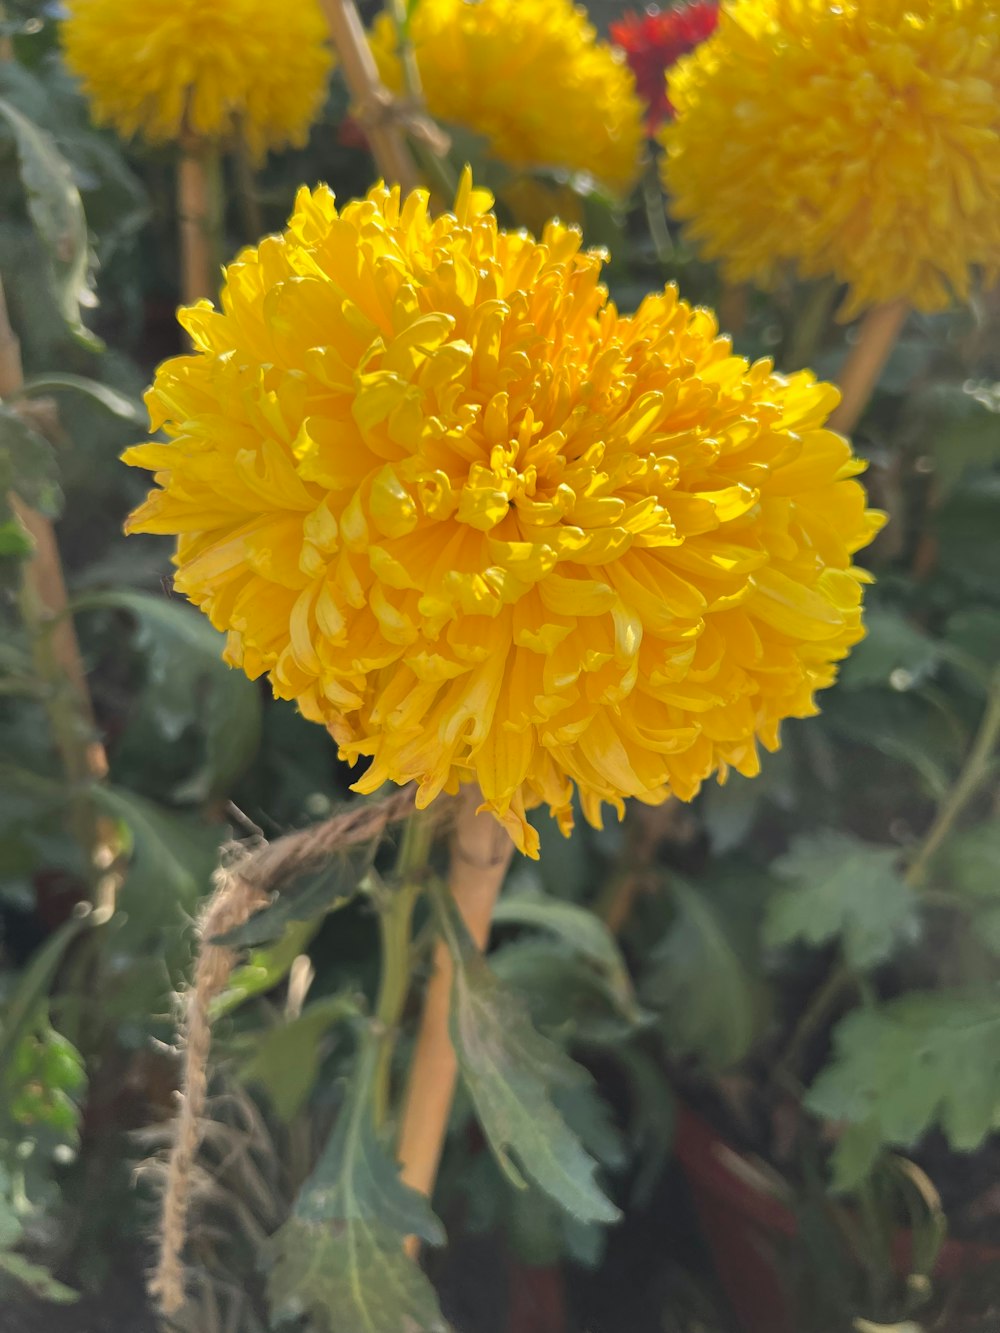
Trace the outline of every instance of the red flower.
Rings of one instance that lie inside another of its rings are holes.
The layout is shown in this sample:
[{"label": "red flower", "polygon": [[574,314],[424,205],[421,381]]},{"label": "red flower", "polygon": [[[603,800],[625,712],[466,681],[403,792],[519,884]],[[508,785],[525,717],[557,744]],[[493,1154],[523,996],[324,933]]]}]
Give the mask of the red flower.
[{"label": "red flower", "polygon": [[609,29],[612,40],[623,49],[635,77],[638,91],[647,104],[647,125],[650,135],[674,114],[666,91],[666,74],[679,58],[708,38],[716,28],[718,20],[718,4],[713,0],[696,0],[688,4],[664,11],[651,9],[644,13],[629,13],[621,20],[611,24]]}]

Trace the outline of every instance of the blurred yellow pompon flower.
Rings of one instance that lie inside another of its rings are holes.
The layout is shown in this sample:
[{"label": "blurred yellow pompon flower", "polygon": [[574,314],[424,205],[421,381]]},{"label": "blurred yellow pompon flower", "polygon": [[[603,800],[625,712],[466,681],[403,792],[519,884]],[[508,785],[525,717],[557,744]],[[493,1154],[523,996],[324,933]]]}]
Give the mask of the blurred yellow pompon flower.
[{"label": "blurred yellow pompon flower", "polygon": [[96,118],[127,136],[140,133],[150,142],[173,141],[189,135],[213,141],[226,140],[239,128],[255,158],[286,144],[302,144],[323,103],[332,57],[326,42],[326,24],[315,0],[282,5],[269,0],[67,0],[61,38],[67,64],[81,81]]},{"label": "blurred yellow pompon flower", "polygon": [[132,447],[125,461],[154,471],[157,487],[129,519],[128,531],[178,534],[176,586],[228,634],[227,658],[331,730],[345,759],[373,758],[357,789],[417,780],[419,805],[477,778],[487,805],[529,855],[538,848],[524,811],[544,801],[568,831],[575,783],[587,818],[599,824],[602,802],[692,797],[712,771],[758,772],[757,742],[777,748],[781,719],[815,713],[814,692],[834,680],[836,664],[861,637],[861,573],[850,559],[881,525],[854,476],[863,469],[844,439],[822,428],[838,392],[803,372],[787,378],[733,355],[709,310],[688,307],[669,286],[623,318],[600,283],[603,254],[582,249],[578,231],[550,223],[541,240],[499,230],[487,196],[465,176],[453,214],[430,218],[426,194],[379,187],[338,211],[328,188],[301,189],[287,231],[243,252],[228,269],[219,312],[204,301],[180,314],[196,350],[163,364],[146,398],[153,426],[169,438]]},{"label": "blurred yellow pompon flower", "polygon": [[832,274],[849,287],[843,315],[850,318],[869,304],[902,298],[923,311],[940,309],[968,295],[972,267],[982,266],[991,280],[1000,268],[1000,7],[992,0],[784,0],[735,0],[725,5],[717,34],[676,66],[667,83],[678,117],[660,133],[666,150],[665,179],[677,218],[683,219],[706,257],[721,260],[729,278],[769,284],[787,260],[805,277]]},{"label": "blurred yellow pompon flower", "polygon": [[[631,71],[622,55],[600,39],[581,8],[563,0],[419,0],[409,31],[429,111],[441,120],[463,126],[486,138],[493,156],[515,167],[542,166],[584,172],[617,191],[627,190],[637,178],[644,139],[644,113]],[[397,53],[396,24],[385,12],[375,20],[370,40],[385,83],[399,92],[404,81]]]}]

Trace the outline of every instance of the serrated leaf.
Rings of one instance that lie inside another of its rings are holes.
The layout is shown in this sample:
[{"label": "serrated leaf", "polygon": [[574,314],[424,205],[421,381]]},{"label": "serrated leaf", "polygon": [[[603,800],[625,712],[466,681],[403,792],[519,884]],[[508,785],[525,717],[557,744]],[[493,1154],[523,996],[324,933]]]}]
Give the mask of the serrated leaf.
[{"label": "serrated leaf", "polygon": [[269,943],[281,937],[290,923],[312,921],[344,906],[359,892],[373,864],[377,848],[377,841],[333,853],[324,868],[305,879],[304,886],[282,888],[269,906],[256,913],[242,926],[220,937],[220,941],[232,948],[240,949]]},{"label": "serrated leaf", "polygon": [[204,745],[204,760],[173,795],[180,801],[205,801],[225,793],[251,762],[260,741],[261,703],[259,689],[240,672],[228,667],[222,659],[224,638],[207,619],[177,600],[126,589],[118,589],[86,594],[75,602],[74,610],[112,609],[125,611],[136,619],[138,645],[146,652],[147,678],[144,702],[166,739],[175,740],[196,723]]},{"label": "serrated leaf", "polygon": [[81,199],[70,168],[50,135],[33,123],[5,98],[0,98],[0,115],[7,123],[14,137],[31,221],[47,253],[52,281],[62,315],[73,334],[91,347],[101,347],[100,342],[83,326],[81,308],[96,304],[90,280],[91,261],[87,224]]},{"label": "serrated leaf", "polygon": [[721,1068],[738,1062],[746,1053],[754,1037],[756,1002],[750,977],[708,895],[672,876],[668,885],[677,910],[673,922],[650,956],[651,968],[640,991],[644,1002],[658,1013],[669,1045],[680,1054],[695,1054],[710,1065]]},{"label": "serrated leaf", "polygon": [[412,1234],[434,1245],[443,1242],[443,1230],[425,1198],[400,1182],[397,1167],[379,1144],[369,1112],[372,1040],[369,1036],[333,1133],[313,1173],[300,1194],[292,1217],[269,1243],[269,1291],[276,1316],[289,1318],[307,1314],[324,1333],[442,1333],[447,1329],[433,1289],[418,1265],[404,1254],[403,1239]]},{"label": "serrated leaf", "polygon": [[257,1083],[265,1090],[278,1117],[290,1123],[302,1108],[313,1086],[326,1051],[325,1036],[332,1027],[346,1018],[358,1016],[357,1002],[351,996],[333,995],[307,1005],[297,1017],[279,1024],[269,1031],[252,1034],[252,1054],[239,1066],[238,1075],[245,1083]]},{"label": "serrated leaf", "polygon": [[940,1126],[954,1150],[974,1151],[986,1136],[1000,1127],[1000,995],[914,992],[882,1005],[851,1011],[837,1026],[834,1033],[834,1055],[806,1094],[806,1106],[817,1115],[852,1126],[834,1155],[834,1177],[839,1188],[850,1188],[858,1183],[879,1145],[913,1146],[931,1127]]},{"label": "serrated leaf", "polygon": [[945,845],[936,861],[935,872],[942,885],[954,891],[980,898],[1000,900],[1000,820],[992,820],[953,835]]},{"label": "serrated leaf", "polygon": [[592,912],[575,904],[534,892],[507,892],[497,903],[493,917],[494,925],[511,924],[536,927],[554,934],[574,952],[589,962],[606,981],[609,991],[615,998],[623,1014],[634,1019],[639,1013],[630,976],[618,945],[603,921]]},{"label": "serrated leaf", "polygon": [[26,503],[48,517],[57,517],[62,504],[58,466],[54,450],[48,440],[28,424],[16,411],[0,403],[0,493],[12,490]]},{"label": "serrated leaf", "polygon": [[438,887],[433,896],[437,919],[454,961],[450,1027],[463,1081],[475,1105],[477,1116],[495,1158],[513,1184],[523,1186],[522,1170],[547,1196],[581,1221],[614,1222],[620,1213],[595,1184],[596,1164],[559,1114],[552,1099],[553,1091],[586,1081],[589,1076],[557,1046],[533,1029],[521,996],[503,986],[473,944],[450,895]]},{"label": "serrated leaf", "polygon": [[842,688],[851,689],[889,685],[897,689],[907,689],[918,683],[933,671],[941,656],[940,645],[897,611],[877,608],[866,613],[867,636],[855,648],[841,670],[840,683]]},{"label": "serrated leaf", "polygon": [[898,850],[869,844],[844,834],[826,831],[796,838],[787,853],[774,862],[774,872],[791,886],[776,893],[767,906],[763,926],[763,940],[770,947],[782,947],[799,941],[819,947],[839,939],[848,966],[861,971],[886,960],[901,944],[915,939],[918,932],[917,897],[896,869]]}]

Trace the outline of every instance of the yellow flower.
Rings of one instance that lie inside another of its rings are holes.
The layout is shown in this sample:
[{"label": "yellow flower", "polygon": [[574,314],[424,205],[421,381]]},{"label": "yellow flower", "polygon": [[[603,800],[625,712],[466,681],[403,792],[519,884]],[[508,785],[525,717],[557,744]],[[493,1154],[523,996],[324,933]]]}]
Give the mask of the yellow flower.
[{"label": "yellow flower", "polygon": [[[583,10],[563,0],[420,0],[411,25],[411,38],[429,110],[439,119],[463,126],[486,138],[492,155],[513,166],[544,166],[585,172],[616,190],[626,190],[636,179],[644,137],[643,113],[632,75],[622,55],[598,39]],[[398,92],[403,83],[393,19],[384,12],[375,21],[370,40],[384,81]]]},{"label": "yellow flower", "polygon": [[689,308],[670,287],[645,299],[634,317],[620,316],[600,282],[603,255],[582,250],[579,232],[550,223],[542,240],[502,230],[466,174],[453,214],[430,218],[426,192],[401,195],[380,185],[339,212],[328,188],[301,189],[287,231],[243,252],[228,269],[219,312],[204,300],[180,315],[196,350],[162,365],[147,398],[152,424],[169,438],[129,449],[125,461],[154,471],[157,486],[128,522],[128,531],[177,534],[176,586],[228,634],[227,660],[255,677],[268,672],[275,692],[330,729],[347,761],[372,756],[358,790],[417,780],[420,805],[472,778],[521,848],[534,855],[538,841],[523,812],[544,801],[568,830],[574,783],[589,821],[599,824],[602,802],[692,797],[712,771],[758,772],[757,742],[777,748],[781,719],[815,713],[814,692],[833,681],[837,662],[861,636],[861,573],[850,560],[880,526],[854,476],[863,469],[844,439],[822,427],[839,394],[804,372],[787,378],[733,355],[709,310]]},{"label": "yellow flower", "polygon": [[720,259],[730,279],[770,283],[787,260],[805,277],[832,274],[849,287],[844,315],[850,318],[868,304],[904,298],[921,310],[937,310],[968,294],[972,266],[983,266],[993,278],[1000,267],[1000,7],[992,0],[784,0],[735,0],[725,6],[717,34],[677,66],[668,79],[669,96],[679,114],[661,135],[668,154],[664,173],[675,211],[707,257]]},{"label": "yellow flower", "polygon": [[124,136],[140,132],[152,142],[177,140],[186,134],[223,141],[241,127],[252,154],[261,158],[272,147],[303,143],[322,104],[331,63],[323,17],[315,0],[282,5],[269,0],[67,0],[67,16],[61,28],[66,63],[81,81],[98,121],[114,125]]}]

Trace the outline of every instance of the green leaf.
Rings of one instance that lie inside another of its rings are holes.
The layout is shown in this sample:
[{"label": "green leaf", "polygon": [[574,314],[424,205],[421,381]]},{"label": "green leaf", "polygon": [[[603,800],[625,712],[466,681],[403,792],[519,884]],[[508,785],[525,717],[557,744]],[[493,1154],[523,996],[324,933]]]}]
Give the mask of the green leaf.
[{"label": "green leaf", "polygon": [[973,387],[959,386],[934,386],[929,412],[925,409],[925,419],[929,424],[928,443],[934,457],[936,480],[941,493],[949,493],[970,469],[987,467],[1000,460],[1000,406],[995,393],[991,395]]},{"label": "green leaf", "polygon": [[588,961],[602,977],[623,1014],[634,1019],[638,1018],[639,1012],[628,970],[614,937],[602,920],[589,910],[564,900],[554,899],[539,892],[507,892],[498,902],[493,915],[493,925],[511,924],[534,927],[551,932],[564,942],[572,951]]},{"label": "green leaf", "polygon": [[756,999],[748,972],[708,895],[672,876],[668,885],[676,907],[675,919],[650,957],[652,968],[641,990],[643,1001],[658,1012],[669,1045],[680,1054],[695,1054],[711,1066],[724,1068],[741,1060],[751,1045],[755,1030]]},{"label": "green leaf", "polygon": [[0,494],[12,489],[23,501],[48,517],[56,517],[61,509],[62,502],[57,461],[53,448],[47,439],[28,424],[16,411],[0,403]]},{"label": "green leaf", "polygon": [[234,1010],[251,998],[266,993],[275,987],[289,971],[295,959],[306,949],[322,923],[321,916],[304,921],[289,923],[280,939],[271,946],[252,950],[245,963],[234,968],[226,988],[211,1005],[211,1017],[213,1022]]},{"label": "green leaf", "polygon": [[12,1251],[1,1251],[0,1256],[0,1270],[28,1289],[41,1300],[56,1304],[69,1304],[79,1300],[79,1293],[56,1280],[46,1268]]},{"label": "green leaf", "polygon": [[412,1234],[432,1244],[443,1243],[443,1230],[425,1198],[400,1182],[397,1167],[379,1144],[369,1112],[373,1040],[369,1035],[333,1133],[313,1173],[300,1194],[292,1217],[269,1242],[269,1291],[275,1314],[280,1318],[310,1317],[318,1333],[446,1333],[434,1290],[418,1265],[404,1254],[403,1239]]},{"label": "green leaf", "polygon": [[522,1170],[551,1199],[581,1221],[615,1222],[620,1213],[598,1188],[594,1179],[596,1164],[556,1110],[552,1093],[558,1088],[571,1088],[589,1076],[556,1046],[532,1027],[521,997],[500,983],[474,946],[450,896],[438,886],[433,897],[437,920],[455,963],[450,1026],[462,1077],[475,1105],[478,1118],[497,1161],[513,1184],[523,1186]]},{"label": "green leaf", "polygon": [[951,835],[935,862],[935,877],[949,889],[976,897],[1000,900],[1000,820],[991,820],[970,829]]},{"label": "green leaf", "polygon": [[[22,560],[31,555],[34,549],[34,545],[27,531],[13,514],[5,497],[0,495],[0,559]],[[4,468],[0,463],[0,474]]]},{"label": "green leaf", "polygon": [[130,835],[132,859],[118,904],[132,917],[151,926],[180,922],[194,912],[200,899],[208,890],[212,871],[217,861],[221,829],[179,816],[134,793],[105,783],[91,788],[92,799],[105,813],[120,821]]},{"label": "green leaf", "polygon": [[31,221],[47,253],[52,282],[62,315],[73,334],[90,347],[99,348],[102,344],[82,325],[81,308],[96,304],[90,280],[91,259],[87,225],[82,203],[71,169],[50,135],[33,123],[5,98],[0,98],[0,114],[6,121],[14,137]]},{"label": "green leaf", "polygon": [[988,1134],[1000,1128],[1000,995],[914,992],[887,1003],[851,1012],[835,1028],[833,1057],[807,1092],[806,1104],[811,1111],[830,1120],[846,1122],[851,1128],[834,1153],[834,1180],[839,1189],[856,1186],[881,1145],[913,1146],[931,1127],[940,1126],[954,1150],[974,1151]]},{"label": "green leaf", "polygon": [[313,1087],[326,1052],[324,1038],[331,1027],[344,1019],[358,1016],[358,1004],[351,996],[333,995],[308,1005],[296,1018],[280,1023],[270,1031],[252,1033],[252,1055],[239,1067],[239,1076],[245,1083],[256,1083],[264,1088],[278,1116],[286,1122],[292,1121],[302,1108]]},{"label": "green leaf", "polygon": [[763,927],[763,940],[768,947],[781,947],[800,941],[818,947],[839,939],[849,968],[864,970],[886,960],[902,944],[914,940],[918,934],[917,897],[897,871],[898,849],[870,845],[847,835],[828,830],[795,838],[788,852],[775,862],[773,871],[790,885],[774,895],[767,906]]},{"label": "green leaf", "polygon": [[891,686],[896,689],[909,689],[933,672],[941,656],[940,645],[896,610],[874,609],[865,614],[867,636],[855,648],[841,670],[840,681],[842,688],[853,689],[875,686]]},{"label": "green leaf", "polygon": [[291,922],[312,922],[348,904],[361,889],[374,857],[374,849],[361,847],[334,854],[327,866],[307,879],[305,886],[296,890],[282,889],[270,905],[252,916],[245,924],[220,937],[219,942],[238,949],[269,943],[280,938]]},{"label": "green leaf", "polygon": [[63,391],[72,391],[91,399],[113,416],[128,422],[143,430],[148,429],[149,419],[143,405],[105,384],[90,378],[68,373],[47,373],[31,377],[13,397],[18,398]]},{"label": "green leaf", "polygon": [[18,980],[17,985],[4,1011],[2,1028],[0,1028],[0,1079],[5,1080],[23,1039],[32,1028],[47,1005],[48,994],[52,981],[69,945],[89,923],[89,909],[83,904],[72,916],[53,932],[38,950]]},{"label": "green leaf", "polygon": [[74,602],[74,611],[109,609],[125,611],[134,617],[138,626],[137,645],[146,652],[147,674],[145,701],[159,728],[169,740],[175,740],[196,723],[204,744],[204,760],[174,795],[181,801],[206,801],[225,794],[253,759],[259,744],[261,725],[261,699],[257,687],[240,672],[228,667],[222,659],[224,638],[205,618],[180,601],[126,589],[118,589],[86,594]]}]

